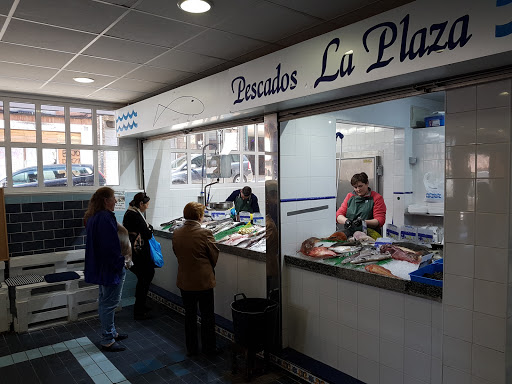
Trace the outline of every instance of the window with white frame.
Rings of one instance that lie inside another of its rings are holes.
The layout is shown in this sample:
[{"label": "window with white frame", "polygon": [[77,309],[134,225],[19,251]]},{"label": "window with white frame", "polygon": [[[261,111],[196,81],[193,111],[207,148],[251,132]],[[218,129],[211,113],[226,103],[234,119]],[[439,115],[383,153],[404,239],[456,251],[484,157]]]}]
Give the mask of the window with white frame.
[{"label": "window with white frame", "polygon": [[266,173],[265,168],[264,125],[262,123],[211,131],[177,136],[170,139],[171,163],[171,187],[182,184],[205,184],[218,179],[220,183],[233,183],[264,182]]},{"label": "window with white frame", "polygon": [[36,188],[40,189],[57,188],[73,189],[84,188],[92,188],[104,185],[119,185],[119,169],[118,140],[116,136],[114,111],[96,109],[89,107],[64,103],[28,102],[10,101],[0,101],[0,186],[7,188]]}]

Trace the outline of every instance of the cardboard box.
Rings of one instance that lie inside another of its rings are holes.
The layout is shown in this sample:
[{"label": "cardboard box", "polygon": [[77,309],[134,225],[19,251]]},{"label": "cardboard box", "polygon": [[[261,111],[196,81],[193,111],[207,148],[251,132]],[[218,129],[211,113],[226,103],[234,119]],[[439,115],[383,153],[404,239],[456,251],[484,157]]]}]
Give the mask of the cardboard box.
[{"label": "cardboard box", "polygon": [[386,236],[395,240],[400,240],[400,230],[396,225],[392,224],[387,224],[386,227]]},{"label": "cardboard box", "polygon": [[416,243],[418,242],[417,227],[415,226],[407,225],[403,225],[400,230],[400,240],[405,241]]}]

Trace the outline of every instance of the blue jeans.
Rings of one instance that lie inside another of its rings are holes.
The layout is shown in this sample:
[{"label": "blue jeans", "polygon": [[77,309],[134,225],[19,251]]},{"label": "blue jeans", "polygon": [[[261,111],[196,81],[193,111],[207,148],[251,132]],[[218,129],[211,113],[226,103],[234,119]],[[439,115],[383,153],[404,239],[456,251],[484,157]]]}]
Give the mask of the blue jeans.
[{"label": "blue jeans", "polygon": [[107,346],[113,343],[117,334],[114,323],[115,310],[119,305],[121,298],[122,290],[126,274],[124,267],[122,273],[120,284],[107,286],[105,285],[99,285],[98,309],[102,332],[102,338],[101,345]]}]

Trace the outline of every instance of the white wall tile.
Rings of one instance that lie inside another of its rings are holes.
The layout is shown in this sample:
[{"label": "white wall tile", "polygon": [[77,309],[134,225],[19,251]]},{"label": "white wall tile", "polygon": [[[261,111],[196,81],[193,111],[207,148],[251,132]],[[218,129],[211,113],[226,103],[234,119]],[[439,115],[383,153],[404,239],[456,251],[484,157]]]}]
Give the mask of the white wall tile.
[{"label": "white wall tile", "polygon": [[357,305],[357,299],[358,283],[346,280],[341,279],[337,279],[338,281],[338,299]]},{"label": "white wall tile", "polygon": [[338,325],[338,347],[348,350],[352,352],[357,353],[357,329],[345,326],[346,325]]},{"label": "white wall tile", "polygon": [[506,319],[476,312],[473,312],[473,342],[476,344],[493,349],[498,351],[505,352],[506,330]]},{"label": "white wall tile", "polygon": [[506,248],[508,245],[508,233],[505,231],[496,230],[499,228],[508,228],[508,214],[496,214],[476,213],[475,220],[475,244],[483,246],[501,248]]},{"label": "white wall tile", "polygon": [[378,288],[362,284],[358,285],[358,305],[377,310],[379,309],[379,293],[380,289]]},{"label": "white wall tile", "polygon": [[370,360],[378,362],[379,360],[379,337],[374,335],[369,334],[358,330],[358,354]]},{"label": "white wall tile", "polygon": [[469,111],[476,109],[476,86],[467,87],[451,90],[446,93],[446,112],[451,113]]},{"label": "white wall tile", "polygon": [[379,363],[368,359],[358,354],[358,373],[357,378],[367,384],[379,384],[379,377],[380,367]]},{"label": "white wall tile", "polygon": [[401,344],[395,343],[391,341],[380,339],[380,363],[386,365],[384,366],[390,367],[399,371],[403,371],[404,365],[404,346]]},{"label": "white wall tile", "polygon": [[316,293],[306,290],[303,291],[302,302],[302,307],[309,312],[315,313],[315,314],[319,315],[319,297],[318,293]]},{"label": "white wall tile", "polygon": [[379,336],[380,323],[379,320],[379,314],[378,310],[366,308],[367,307],[358,306],[358,329],[364,332],[377,336]]},{"label": "white wall tile", "polygon": [[405,322],[404,318],[391,315],[390,314],[380,313],[380,337],[387,340],[395,342],[400,344],[404,344],[405,336]]},{"label": "white wall tile", "polygon": [[445,235],[445,243],[450,243],[448,242],[467,244],[474,244],[475,232],[474,234],[475,222],[474,224],[475,214],[471,212],[465,212],[445,211],[444,221]]},{"label": "white wall tile", "polygon": [[419,351],[429,355],[431,354],[432,344],[432,331],[431,326],[407,320],[405,320],[405,347]]},{"label": "white wall tile", "polygon": [[442,360],[440,359],[432,358],[431,363],[431,384],[441,384],[443,383],[442,364]]},{"label": "white wall tile", "polygon": [[477,143],[501,143],[510,141],[510,106],[503,107],[484,109],[477,110]]},{"label": "white wall tile", "polygon": [[450,305],[471,310],[473,309],[473,301],[474,296],[473,291],[474,283],[472,278],[458,276],[445,273],[443,277],[443,304]]},{"label": "white wall tile", "polygon": [[449,366],[443,365],[443,383],[458,384],[467,384],[471,382],[471,375],[467,372],[462,371]]},{"label": "white wall tile", "polygon": [[338,287],[338,283],[339,279],[335,277],[317,274],[317,288],[319,294],[328,296],[337,299]]},{"label": "white wall tile", "polygon": [[436,357],[437,358],[442,359],[443,337],[443,330],[439,328],[432,328],[432,357]]},{"label": "white wall tile", "polygon": [[476,163],[476,145],[464,145],[460,146],[446,147],[446,178],[474,178],[476,175],[475,171]]},{"label": "white wall tile", "polygon": [[508,180],[504,179],[476,179],[476,211],[479,213],[501,213],[503,214],[508,213],[509,209],[508,203],[509,199],[507,198],[508,190]]},{"label": "white wall tile", "polygon": [[427,325],[431,325],[432,316],[431,305],[432,301],[427,299],[406,295],[405,298],[405,319]]},{"label": "white wall tile", "polygon": [[404,317],[405,315],[405,299],[403,293],[395,292],[382,289],[379,292],[380,297],[379,300],[380,300],[379,304],[380,312],[395,315],[393,316]]},{"label": "white wall tile", "polygon": [[432,302],[432,327],[442,329],[443,327],[443,307],[442,303],[436,302]]},{"label": "white wall tile", "polygon": [[477,345],[473,343],[472,354],[472,374],[491,381],[498,384],[506,384],[506,378],[505,353]]},{"label": "white wall tile", "polygon": [[[477,109],[489,108],[493,108],[501,106],[507,107],[510,106],[510,90],[511,84],[509,79],[501,81],[495,81],[487,83],[482,84],[477,86]],[[507,91],[507,95],[503,94]]]},{"label": "white wall tile", "polygon": [[358,354],[342,348],[338,348],[338,369],[343,372],[353,377],[358,377]]},{"label": "white wall tile", "polygon": [[338,303],[336,299],[323,295],[319,295],[320,309],[320,316],[328,319],[334,321],[338,321]]},{"label": "white wall tile", "polygon": [[471,371],[471,348],[472,344],[468,342],[458,339],[446,336],[444,336],[443,341],[443,364],[450,367],[470,373]]},{"label": "white wall tile", "polygon": [[509,153],[509,143],[500,143],[498,144],[485,144],[477,145],[477,153],[476,164],[477,178],[504,178],[508,177],[510,168]]},{"label": "white wall tile", "polygon": [[474,144],[476,143],[476,110],[471,111],[456,113],[447,113],[445,118],[446,130],[446,146]]},{"label": "white wall tile", "polygon": [[470,245],[450,243],[446,243],[444,254],[444,272],[456,275],[468,277],[474,277],[475,265],[474,246]]},{"label": "white wall tile", "polygon": [[474,282],[474,311],[505,318],[507,314],[507,284],[497,283],[475,279]]},{"label": "white wall tile", "polygon": [[500,283],[507,283],[507,275],[509,264],[507,249],[494,248],[475,246],[475,277],[478,279],[492,281]]},{"label": "white wall tile", "polygon": [[393,369],[382,364],[380,366],[380,384],[403,384],[403,373],[404,372]]},{"label": "white wall tile", "polygon": [[347,302],[340,300],[338,303],[338,319],[339,323],[347,326],[353,328],[357,329],[358,325],[358,316],[357,305]]},{"label": "white wall tile", "polygon": [[471,212],[475,210],[475,180],[467,179],[446,179],[445,184],[446,188],[445,193],[445,209],[452,211],[466,211]]},{"label": "white wall tile", "polygon": [[473,311],[445,304],[443,307],[444,313],[443,333],[448,336],[463,340],[468,342],[472,342],[473,334],[472,319],[473,321]]},{"label": "white wall tile", "polygon": [[409,348],[404,348],[404,374],[408,375],[425,382],[428,383],[430,382],[431,370],[431,363],[430,365],[431,356]]}]

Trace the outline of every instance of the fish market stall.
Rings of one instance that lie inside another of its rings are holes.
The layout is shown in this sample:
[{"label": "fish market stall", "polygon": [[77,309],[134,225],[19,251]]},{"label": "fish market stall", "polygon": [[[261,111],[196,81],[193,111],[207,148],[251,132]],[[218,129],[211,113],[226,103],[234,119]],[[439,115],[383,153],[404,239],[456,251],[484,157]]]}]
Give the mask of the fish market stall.
[{"label": "fish market stall", "polygon": [[[375,239],[361,232],[356,232],[353,237],[347,239],[343,232],[336,232],[330,236],[325,238],[312,237],[305,240],[296,256],[285,256],[286,264],[312,271],[386,289],[397,291],[440,301],[442,294],[442,264],[438,264],[443,259],[440,251],[431,249],[425,246],[409,242],[393,242],[381,238]],[[423,270],[427,271],[427,266],[429,274],[424,278]],[[433,262],[437,264],[435,268],[429,266]],[[422,276],[418,280],[415,276]]]}]

